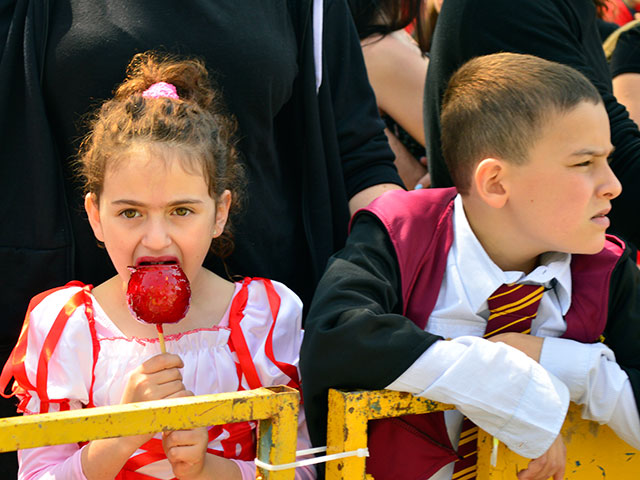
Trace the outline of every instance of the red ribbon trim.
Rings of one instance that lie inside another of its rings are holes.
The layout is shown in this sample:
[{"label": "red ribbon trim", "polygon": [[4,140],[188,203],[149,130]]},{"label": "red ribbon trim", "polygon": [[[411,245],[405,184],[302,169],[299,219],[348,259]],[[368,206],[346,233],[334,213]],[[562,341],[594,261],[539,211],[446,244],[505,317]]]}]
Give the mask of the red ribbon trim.
[{"label": "red ribbon trim", "polygon": [[41,413],[48,413],[49,401],[47,389],[48,365],[68,320],[78,307],[85,304],[86,287],[85,287],[72,296],[59,313],[45,339],[39,358],[37,370],[36,386],[36,390],[41,401]]},{"label": "red ribbon trim", "polygon": [[[70,303],[79,296],[84,296],[92,287],[73,280],[64,286],[48,290],[37,295],[30,301],[21,332],[18,341],[0,375],[0,395],[7,398],[17,394],[26,395],[19,404],[19,409],[26,407],[27,394],[31,398],[27,390],[37,391],[42,400],[44,409],[40,408],[42,413],[47,412],[50,403],[61,403],[61,409],[68,409],[68,399],[50,400],[47,395],[46,390],[47,364],[68,318],[78,305],[68,308]],[[63,308],[54,322],[54,325],[45,340],[39,361],[35,388],[26,375],[25,362],[28,345],[28,331],[31,312],[49,295],[57,291],[69,287],[82,287],[82,290],[75,294]],[[6,395],[4,391],[12,377],[16,378],[10,395]],[[43,380],[40,371],[44,361],[44,389],[40,389]],[[59,325],[60,332],[53,331]]]},{"label": "red ribbon trim", "polygon": [[246,306],[248,298],[248,284],[253,280],[247,276],[243,281],[241,289],[233,300],[229,313],[230,338],[233,348],[236,352],[241,367],[248,384],[251,389],[260,388],[262,385],[252,359],[252,357],[241,329],[240,324],[244,316],[244,310]]},{"label": "red ribbon trim", "polygon": [[272,315],[273,321],[266,341],[265,352],[268,358],[284,373],[290,378],[289,386],[298,389],[300,388],[300,383],[297,369],[294,365],[276,360],[273,350],[273,334],[281,302],[281,298],[277,293],[270,279],[263,279],[263,283],[265,287]]}]

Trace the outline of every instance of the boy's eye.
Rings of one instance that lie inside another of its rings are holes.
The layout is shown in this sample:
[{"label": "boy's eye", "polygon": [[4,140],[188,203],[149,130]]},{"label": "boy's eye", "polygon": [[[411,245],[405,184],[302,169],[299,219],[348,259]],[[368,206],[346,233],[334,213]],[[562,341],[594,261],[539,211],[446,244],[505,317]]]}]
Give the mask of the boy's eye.
[{"label": "boy's eye", "polygon": [[129,209],[122,211],[120,215],[124,216],[126,218],[131,219],[136,217],[139,216],[139,212],[133,209]]},{"label": "boy's eye", "polygon": [[585,167],[591,165],[593,163],[592,160],[586,160],[588,161],[581,162],[574,165],[574,166],[579,167]]},{"label": "boy's eye", "polygon": [[192,211],[187,208],[183,207],[179,207],[175,209],[174,213],[179,216],[186,216],[191,213],[191,212]]}]

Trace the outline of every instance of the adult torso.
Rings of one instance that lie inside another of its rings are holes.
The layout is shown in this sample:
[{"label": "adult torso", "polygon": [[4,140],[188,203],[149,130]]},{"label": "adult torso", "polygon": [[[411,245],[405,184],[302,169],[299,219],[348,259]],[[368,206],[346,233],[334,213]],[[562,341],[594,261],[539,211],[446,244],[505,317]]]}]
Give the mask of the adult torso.
[{"label": "adult torso", "polygon": [[[83,116],[102,100],[110,97],[115,86],[124,79],[126,65],[135,53],[155,49],[203,58],[222,92],[229,110],[237,117],[239,142],[248,178],[247,202],[236,224],[236,251],[230,262],[232,273],[268,276],[294,285],[304,269],[292,269],[290,264],[298,260],[303,266],[307,251],[299,208],[299,164],[290,149],[282,148],[284,127],[288,120],[280,111],[289,99],[298,70],[297,40],[286,0],[263,1],[257,0],[230,3],[201,0],[187,2],[155,1],[152,5],[144,2],[63,0],[52,3],[43,85],[50,120],[60,155],[64,162],[66,190],[75,238],[75,276],[87,282],[98,283],[114,273],[105,252],[98,248],[82,212],[82,197],[78,183],[74,181],[70,162],[84,133]],[[208,265],[221,273],[221,267],[210,260]]]}]

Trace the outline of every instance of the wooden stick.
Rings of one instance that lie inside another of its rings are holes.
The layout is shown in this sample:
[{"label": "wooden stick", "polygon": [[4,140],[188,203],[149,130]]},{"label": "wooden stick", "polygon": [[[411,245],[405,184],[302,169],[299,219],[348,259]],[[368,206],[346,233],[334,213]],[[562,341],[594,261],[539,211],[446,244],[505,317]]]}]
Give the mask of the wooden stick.
[{"label": "wooden stick", "polygon": [[166,350],[164,336],[163,328],[162,324],[157,323],[156,326],[157,331],[160,344],[161,352],[166,354]]}]

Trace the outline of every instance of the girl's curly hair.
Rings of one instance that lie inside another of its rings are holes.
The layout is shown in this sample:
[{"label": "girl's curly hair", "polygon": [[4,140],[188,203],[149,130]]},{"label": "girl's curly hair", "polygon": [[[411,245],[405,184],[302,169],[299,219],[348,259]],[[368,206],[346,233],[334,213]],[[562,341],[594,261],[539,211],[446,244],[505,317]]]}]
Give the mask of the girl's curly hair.
[{"label": "girl's curly hair", "polygon": [[[197,59],[183,59],[155,52],[145,52],[134,56],[127,68],[127,78],[116,90],[113,98],[104,102],[89,119],[89,132],[82,142],[78,157],[78,171],[83,179],[86,193],[92,193],[99,197],[103,189],[106,169],[117,168],[118,162],[126,161],[126,154],[133,147],[142,145],[151,148],[166,148],[178,153],[184,169],[203,172],[211,197],[217,200],[226,189],[232,193],[230,216],[239,209],[245,182],[244,169],[238,160],[239,154],[236,145],[235,134],[237,127],[235,119],[226,113],[220,92],[212,86],[207,69],[202,61]],[[211,251],[222,258],[226,258],[232,251],[234,246],[231,225],[228,220],[224,233],[213,240]],[[179,99],[165,98],[145,98],[141,93],[158,81],[169,83],[176,87]]]}]

